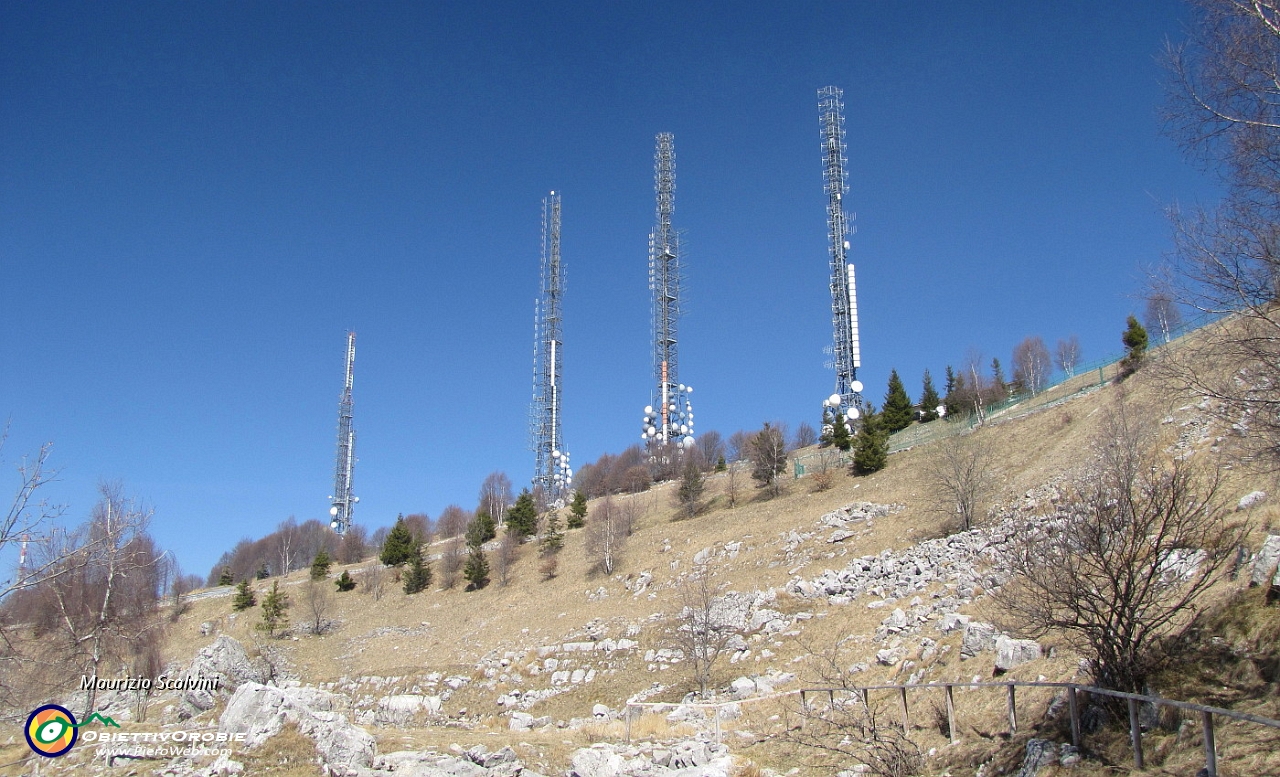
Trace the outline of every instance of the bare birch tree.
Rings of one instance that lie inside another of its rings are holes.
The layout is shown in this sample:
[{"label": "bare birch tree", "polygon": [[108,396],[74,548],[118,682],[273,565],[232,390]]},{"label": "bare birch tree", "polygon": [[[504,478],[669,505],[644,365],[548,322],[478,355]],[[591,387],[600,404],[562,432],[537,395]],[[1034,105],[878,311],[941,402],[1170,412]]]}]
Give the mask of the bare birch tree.
[{"label": "bare birch tree", "polygon": [[972,529],[983,516],[997,483],[994,471],[996,458],[995,451],[983,433],[974,432],[946,437],[933,444],[926,460],[925,473],[930,487],[934,510],[959,523],[957,527],[948,529],[966,531]]},{"label": "bare birch tree", "polygon": [[1068,338],[1059,340],[1056,348],[1055,363],[1064,373],[1069,378],[1074,376],[1079,362],[1081,351],[1078,335],[1072,334]]},{"label": "bare birch tree", "polygon": [[[611,496],[607,496],[593,511],[592,519],[587,525],[584,546],[588,559],[595,568],[607,575],[611,575],[619,562],[627,537],[623,512]],[[631,496],[629,500],[635,500],[637,496]]]},{"label": "bare birch tree", "polygon": [[1048,350],[1043,340],[1038,336],[1029,336],[1014,347],[1012,356],[1014,371],[1014,381],[1030,394],[1038,394],[1047,386],[1052,364]]}]

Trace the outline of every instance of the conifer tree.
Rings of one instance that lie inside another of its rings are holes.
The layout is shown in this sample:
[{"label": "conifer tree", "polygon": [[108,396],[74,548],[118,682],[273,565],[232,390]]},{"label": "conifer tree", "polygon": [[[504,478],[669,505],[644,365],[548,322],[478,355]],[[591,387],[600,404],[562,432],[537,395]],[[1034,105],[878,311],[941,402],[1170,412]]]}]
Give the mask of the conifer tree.
[{"label": "conifer tree", "polygon": [[852,440],[848,426],[847,426],[845,417],[841,412],[836,412],[831,425],[832,429],[830,436],[830,444],[839,450],[845,452],[849,451],[852,445]]},{"label": "conifer tree", "polygon": [[481,589],[489,583],[489,566],[482,549],[473,545],[469,550],[468,557],[463,568],[463,575],[468,584],[466,590],[471,591]]},{"label": "conifer tree", "polygon": [[693,518],[697,513],[700,506],[700,500],[705,488],[704,479],[701,470],[693,458],[689,457],[685,465],[677,494],[677,501],[680,507],[680,511],[685,518]]},{"label": "conifer tree", "polygon": [[1001,364],[998,358],[993,357],[991,366],[994,386],[999,391],[1001,399],[1007,397],[1009,386],[1005,378]]},{"label": "conifer tree", "polygon": [[336,582],[337,590],[340,592],[348,592],[352,590],[356,587],[356,583],[347,570],[344,570],[341,575],[337,578]]},{"label": "conifer tree", "polygon": [[424,560],[423,555],[419,549],[415,547],[410,557],[406,562],[408,566],[404,573],[403,581],[403,590],[408,595],[415,594],[424,590],[430,586],[432,579],[432,572],[428,563]]},{"label": "conifer tree", "polygon": [[900,378],[895,369],[891,369],[886,396],[881,416],[884,431],[889,434],[902,430],[911,424],[914,415],[911,401]]},{"label": "conifer tree", "polygon": [[230,567],[224,566],[220,574],[218,581],[218,586],[223,586],[232,585],[234,581]]},{"label": "conifer tree", "polygon": [[254,592],[250,589],[248,580],[241,580],[232,599],[232,609],[236,612],[240,612],[255,606],[257,602]]},{"label": "conifer tree", "polygon": [[576,490],[572,499],[570,506],[570,515],[567,521],[567,528],[572,529],[581,528],[585,525],[585,521],[588,511],[588,503],[586,495],[580,490]]},{"label": "conifer tree", "polygon": [[389,566],[400,566],[412,560],[417,551],[417,544],[410,530],[405,524],[403,516],[400,516],[384,541],[380,556],[382,563]]},{"label": "conifer tree", "polygon": [[963,387],[962,377],[955,372],[950,364],[946,366],[946,379],[943,403],[946,416],[954,418],[961,412],[963,404],[960,398]]},{"label": "conifer tree", "polygon": [[1131,315],[1127,317],[1127,327],[1121,336],[1125,348],[1126,354],[1121,363],[1122,368],[1128,372],[1136,370],[1145,355],[1149,342],[1148,334],[1146,330],[1138,321],[1135,316]]},{"label": "conifer tree", "polygon": [[509,528],[521,536],[531,536],[536,533],[537,515],[537,508],[532,493],[526,487],[517,498],[514,505],[507,510],[506,522]]},{"label": "conifer tree", "polygon": [[[477,531],[479,531],[482,537],[481,542],[482,544],[496,538],[496,523],[491,515],[487,512],[482,510],[477,512],[472,522],[477,525]],[[467,529],[470,530],[470,522]]]},{"label": "conifer tree", "polygon": [[288,623],[287,611],[289,606],[287,594],[279,590],[279,581],[275,580],[271,589],[265,596],[262,605],[262,621],[256,626],[259,630],[264,632],[270,637],[274,637],[277,631],[283,629]]},{"label": "conifer tree", "polygon": [[921,420],[925,422],[935,420],[939,417],[937,408],[941,405],[941,400],[933,384],[930,372],[927,368],[924,372],[921,398],[920,403],[922,413]]},{"label": "conifer tree", "polygon": [[564,537],[560,527],[559,515],[558,512],[553,512],[548,516],[546,528],[540,541],[540,547],[542,554],[558,552],[563,547]]},{"label": "conifer tree", "polygon": [[854,451],[853,468],[856,474],[867,475],[882,469],[887,465],[888,447],[888,435],[884,430],[880,414],[876,413],[873,406],[868,404],[855,440]]},{"label": "conifer tree", "polygon": [[326,550],[322,548],[318,552],[314,558],[310,568],[310,578],[313,580],[322,580],[326,578],[332,565],[332,560]]},{"label": "conifer tree", "polygon": [[265,559],[261,564],[255,575],[256,579],[261,580],[266,579],[270,577],[270,572]]},{"label": "conifer tree", "polygon": [[728,467],[724,454],[720,454],[716,463],[715,467],[715,471],[719,473],[727,471]]}]

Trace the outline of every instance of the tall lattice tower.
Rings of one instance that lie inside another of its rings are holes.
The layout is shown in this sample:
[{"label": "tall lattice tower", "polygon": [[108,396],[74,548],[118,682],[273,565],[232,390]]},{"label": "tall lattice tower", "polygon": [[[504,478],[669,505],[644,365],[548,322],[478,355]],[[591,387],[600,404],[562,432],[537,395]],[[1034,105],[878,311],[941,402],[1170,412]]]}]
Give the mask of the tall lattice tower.
[{"label": "tall lattice tower", "polygon": [[352,395],[355,352],[355,331],[348,331],[347,339],[344,386],[340,397],[337,440],[334,495],[330,496],[331,527],[339,535],[345,534],[351,523],[354,506],[360,499],[352,495],[352,478],[355,459],[355,436],[353,428],[353,400]]},{"label": "tall lattice tower", "polygon": [[694,444],[693,415],[690,397],[693,388],[679,382],[678,323],[682,308],[681,284],[682,274],[680,236],[672,224],[675,196],[675,164],[674,139],[672,133],[662,133],[656,136],[655,169],[656,215],[655,226],[649,237],[649,285],[652,297],[654,391],[651,405],[646,406],[642,435],[648,444],[652,461],[671,443],[680,448],[690,448]]},{"label": "tall lattice tower", "polygon": [[541,487],[551,504],[564,503],[571,485],[572,473],[568,452],[563,449],[561,426],[561,384],[563,349],[562,330],[562,299],[565,286],[561,252],[561,197],[553,191],[542,202],[542,234],[540,295],[535,305],[535,341],[533,398],[531,410],[531,446],[535,454],[534,484]]},{"label": "tall lattice tower", "polygon": [[827,218],[831,272],[830,283],[833,335],[832,360],[836,375],[835,393],[824,401],[824,407],[854,420],[860,416],[863,385],[857,378],[860,356],[854,265],[846,262],[850,245],[847,238],[854,232],[844,211],[843,200],[849,189],[845,176],[846,156],[842,90],[833,85],[817,90],[822,141],[825,191],[828,199]]}]

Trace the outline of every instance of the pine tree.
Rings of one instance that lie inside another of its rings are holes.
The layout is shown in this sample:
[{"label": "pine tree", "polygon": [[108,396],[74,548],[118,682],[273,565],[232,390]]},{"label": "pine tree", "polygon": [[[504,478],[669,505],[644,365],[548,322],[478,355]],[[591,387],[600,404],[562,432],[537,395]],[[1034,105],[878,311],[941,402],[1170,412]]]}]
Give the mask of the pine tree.
[{"label": "pine tree", "polygon": [[570,516],[567,521],[567,528],[572,529],[581,528],[585,525],[585,521],[588,511],[588,504],[586,495],[580,490],[576,490],[570,505]]},{"label": "pine tree", "polygon": [[257,602],[254,592],[250,589],[248,580],[241,580],[232,599],[232,609],[236,612],[240,612],[255,606]]},{"label": "pine tree", "polygon": [[325,549],[320,549],[314,558],[310,568],[310,578],[313,580],[322,580],[326,578],[333,563],[331,558]]},{"label": "pine tree", "polygon": [[348,592],[352,590],[356,587],[356,583],[347,570],[344,570],[341,575],[337,578],[336,582],[337,590],[340,592]]},{"label": "pine tree", "polygon": [[271,589],[265,596],[262,605],[262,621],[256,626],[259,630],[265,632],[269,637],[274,637],[277,631],[283,629],[288,623],[287,611],[289,606],[288,596],[279,590],[279,581],[275,580]]},{"label": "pine tree", "polygon": [[218,585],[223,586],[232,585],[234,581],[230,568],[226,566],[224,566],[218,578]]},{"label": "pine tree", "polygon": [[854,449],[853,468],[856,474],[867,475],[882,469],[887,465],[888,447],[888,435],[884,430],[881,416],[875,412],[873,406],[868,405],[862,417],[862,423],[857,434]]},{"label": "pine tree", "polygon": [[537,508],[533,496],[526,487],[517,498],[514,505],[507,510],[506,523],[511,530],[522,536],[531,536],[536,533],[537,515]]},{"label": "pine tree", "polygon": [[845,452],[849,451],[852,445],[852,441],[845,417],[842,413],[836,411],[831,425],[832,429],[830,436],[830,444],[839,450]]},{"label": "pine tree", "polygon": [[542,554],[558,552],[563,547],[564,539],[563,533],[560,528],[559,516],[558,512],[552,512],[548,517],[546,528],[540,541],[540,547]]},{"label": "pine tree", "polygon": [[1149,343],[1148,332],[1138,321],[1135,316],[1131,315],[1127,319],[1127,327],[1122,336],[1122,341],[1124,345],[1126,354],[1121,363],[1122,368],[1127,372],[1135,371],[1143,359]]},{"label": "pine tree", "polygon": [[424,590],[430,586],[432,579],[432,574],[429,564],[425,561],[421,552],[416,547],[407,561],[408,566],[404,573],[403,582],[403,590],[408,595],[415,594]]},{"label": "pine tree", "polygon": [[939,417],[938,408],[941,404],[941,400],[933,384],[930,372],[927,368],[924,372],[920,404],[922,412],[921,421],[926,422],[935,420]]},{"label": "pine tree", "polygon": [[463,575],[468,584],[466,590],[471,591],[481,589],[489,583],[489,566],[482,549],[478,547],[471,547],[464,566]]},{"label": "pine tree", "polygon": [[1009,386],[1005,378],[1001,364],[998,358],[992,358],[992,368],[993,384],[999,392],[1001,397],[1007,397]]},{"label": "pine tree", "polygon": [[912,423],[914,415],[911,401],[900,378],[895,369],[891,369],[886,397],[881,415],[881,419],[885,432],[890,434],[904,429]]},{"label": "pine tree", "polygon": [[963,376],[956,374],[951,366],[947,364],[946,371],[945,393],[943,403],[946,416],[955,418],[963,411],[963,404],[961,397],[964,388]]},{"label": "pine tree", "polygon": [[[482,544],[496,538],[496,524],[492,516],[488,512],[482,511],[478,511],[472,522],[477,526],[477,531],[480,532]],[[470,531],[470,523],[468,528]]]},{"label": "pine tree", "polygon": [[400,566],[411,560],[417,553],[417,545],[411,532],[405,524],[402,516],[400,516],[384,541],[380,556],[382,563],[389,566]]},{"label": "pine tree", "polygon": [[263,580],[270,577],[270,572],[265,559],[261,564],[255,576],[259,580]]},{"label": "pine tree", "polygon": [[695,460],[690,456],[685,465],[677,494],[677,499],[681,512],[685,518],[692,518],[697,514],[705,487],[703,475]]},{"label": "pine tree", "polygon": [[720,454],[716,463],[715,467],[715,471],[718,473],[727,471],[728,467],[724,454]]}]

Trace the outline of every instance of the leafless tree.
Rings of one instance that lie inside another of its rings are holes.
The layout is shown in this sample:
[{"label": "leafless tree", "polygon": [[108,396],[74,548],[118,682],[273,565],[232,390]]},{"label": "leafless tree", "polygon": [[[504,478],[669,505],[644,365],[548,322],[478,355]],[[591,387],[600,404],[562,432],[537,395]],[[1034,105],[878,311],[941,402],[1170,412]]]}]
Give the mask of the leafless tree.
[{"label": "leafless tree", "polygon": [[741,473],[740,468],[736,462],[728,465],[725,475],[725,483],[724,492],[729,508],[736,507],[741,493]]},{"label": "leafless tree", "polygon": [[337,559],[340,564],[353,564],[361,562],[370,552],[367,529],[362,524],[353,524],[348,527],[339,544]]},{"label": "leafless tree", "polygon": [[751,477],[771,496],[779,496],[782,490],[782,483],[779,476],[785,471],[787,460],[787,452],[783,430],[766,422],[761,430],[751,437],[749,448],[752,464]]},{"label": "leafless tree", "polygon": [[204,580],[201,576],[194,574],[181,574],[180,570],[170,585],[170,592],[172,603],[170,614],[170,619],[175,622],[188,610],[189,606],[186,595],[203,586]]},{"label": "leafless tree", "polygon": [[1181,315],[1171,292],[1163,287],[1151,293],[1148,298],[1144,314],[1144,322],[1148,330],[1153,333],[1158,332],[1165,343],[1170,341],[1172,332],[1182,321]]},{"label": "leafless tree", "polygon": [[625,530],[623,511],[610,495],[593,509],[591,521],[587,524],[584,549],[592,566],[607,575],[611,575],[618,564],[628,536]]},{"label": "leafless tree", "polygon": [[279,574],[283,576],[294,570],[300,563],[300,551],[299,547],[301,539],[296,520],[293,515],[279,524],[275,533],[276,548],[279,560]]},{"label": "leafless tree", "polygon": [[426,513],[412,513],[404,517],[404,525],[410,532],[416,542],[420,545],[428,544],[431,540],[431,523],[429,517]]},{"label": "leafless tree", "polygon": [[750,455],[749,449],[750,435],[743,430],[739,430],[730,435],[727,441],[726,446],[727,457],[729,462],[735,462],[740,461]]},{"label": "leafless tree", "polygon": [[791,449],[798,449],[812,446],[817,444],[818,440],[817,432],[812,425],[806,421],[800,423],[791,444]]},{"label": "leafless tree", "polygon": [[[449,504],[439,515],[436,526],[439,537],[446,538],[459,536],[464,533],[468,524],[473,516],[460,506],[455,504]],[[503,516],[492,516],[495,521],[500,521]]]},{"label": "leafless tree", "polygon": [[[48,458],[52,449],[52,443],[45,443],[34,457],[24,457],[17,466],[18,484],[6,514],[0,522],[0,550],[10,550],[23,543],[39,542],[44,530],[63,514],[63,508],[53,505],[41,497],[41,490],[56,478],[57,473],[48,467]],[[0,601],[10,593],[26,588],[45,578],[58,567],[61,558],[55,556],[44,560],[44,565],[29,564],[22,569],[24,574],[16,576],[8,583],[0,587]],[[0,436],[0,455],[8,436],[7,424]]]},{"label": "leafless tree", "polygon": [[930,487],[932,504],[936,511],[959,523],[953,530],[966,531],[972,529],[984,515],[997,484],[995,473],[996,451],[982,431],[946,437],[932,444],[925,466],[925,474]]},{"label": "leafless tree", "polygon": [[1019,384],[1024,390],[1032,394],[1038,394],[1046,387],[1052,366],[1048,349],[1040,336],[1029,336],[1014,347],[1012,356],[1014,371],[1013,375],[1015,383]]},{"label": "leafless tree", "polygon": [[1092,466],[1076,480],[1050,520],[1028,533],[1003,562],[1013,579],[993,594],[1019,629],[1037,636],[1059,631],[1089,658],[1094,681],[1105,688],[1142,693],[1150,676],[1161,664],[1160,641],[1195,616],[1204,595],[1233,557],[1244,531],[1225,508],[1218,472],[1184,458],[1165,459],[1157,453],[1153,423],[1122,403],[1108,413],[1095,444]]},{"label": "leafless tree", "polygon": [[501,521],[504,517],[508,508],[513,504],[512,484],[510,479],[504,472],[496,471],[488,475],[483,482],[479,494],[477,512],[484,512],[493,517],[495,521]]},{"label": "leafless tree", "polygon": [[833,487],[837,470],[839,469],[838,454],[830,448],[823,448],[814,456],[810,457],[810,477],[815,491],[820,492],[826,491]]},{"label": "leafless tree", "polygon": [[307,580],[304,584],[301,598],[304,617],[307,619],[305,625],[308,631],[314,635],[321,635],[331,627],[332,623],[328,616],[332,608],[333,600],[333,590],[327,581]]},{"label": "leafless tree", "polygon": [[1280,5],[1275,0],[1197,0],[1186,43],[1169,49],[1170,95],[1166,105],[1168,130],[1191,156],[1221,177],[1227,194],[1215,209],[1172,210],[1176,248],[1164,280],[1178,303],[1207,314],[1233,314],[1227,325],[1208,329],[1193,343],[1166,358],[1161,374],[1183,389],[1213,398],[1224,422],[1247,426],[1246,441],[1260,461],[1280,467],[1280,309],[1276,302],[1280,281]]},{"label": "leafless tree", "polygon": [[852,763],[864,767],[861,772],[878,777],[914,777],[923,773],[926,758],[919,747],[902,729],[901,724],[883,703],[866,704],[866,692],[851,688],[828,694],[809,694],[804,703],[796,702],[788,711],[788,718],[796,718],[800,723],[787,725],[780,738],[813,754],[818,766],[834,772],[845,772]]},{"label": "leafless tree", "polygon": [[699,565],[681,583],[678,590],[681,608],[670,630],[671,641],[683,654],[690,668],[700,696],[705,697],[710,686],[713,668],[719,657],[727,650],[737,631],[732,609],[727,606],[717,587],[712,583],[710,571],[705,565]]},{"label": "leafless tree", "polygon": [[700,434],[696,439],[696,447],[700,453],[702,461],[707,468],[715,467],[720,458],[725,455],[725,444],[719,431],[711,430]]},{"label": "leafless tree", "polygon": [[379,559],[375,558],[365,563],[362,570],[361,581],[364,591],[370,594],[374,601],[380,600],[385,589],[387,572],[384,566]]},{"label": "leafless tree", "polygon": [[440,584],[443,589],[451,589],[457,585],[467,552],[465,544],[462,537],[458,536],[449,539],[445,544],[442,554],[440,565]]},{"label": "leafless tree", "polygon": [[1073,334],[1066,339],[1060,339],[1057,344],[1055,359],[1055,363],[1064,373],[1068,377],[1073,377],[1080,358],[1081,351],[1078,336]]},{"label": "leafless tree", "polygon": [[[156,678],[163,673],[164,663],[161,650],[162,634],[161,629],[152,629],[141,634],[138,639],[131,647],[130,674],[136,677]],[[146,722],[148,704],[153,692],[153,684],[147,684],[135,691],[134,708],[134,719],[138,722]]]},{"label": "leafless tree", "polygon": [[493,555],[493,564],[494,572],[500,585],[504,587],[509,584],[520,542],[519,534],[508,530],[503,532],[498,541],[498,546]]}]

